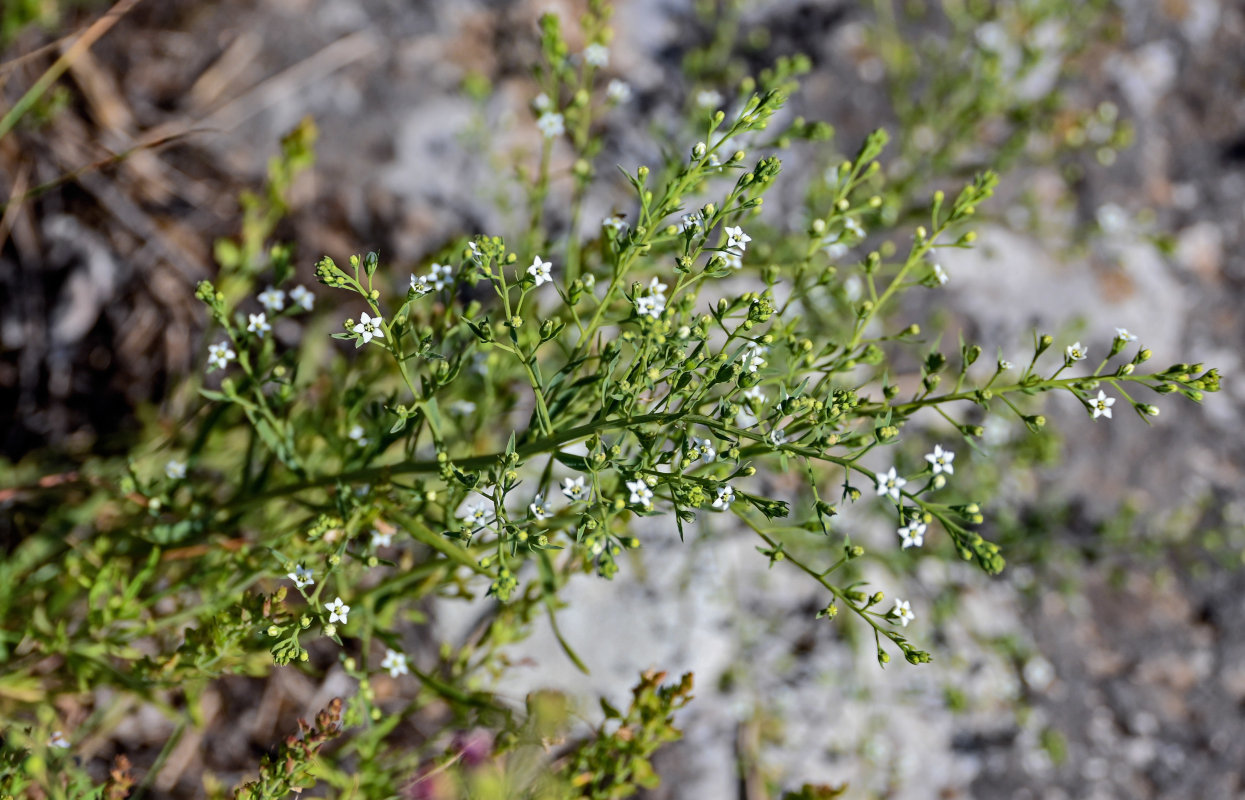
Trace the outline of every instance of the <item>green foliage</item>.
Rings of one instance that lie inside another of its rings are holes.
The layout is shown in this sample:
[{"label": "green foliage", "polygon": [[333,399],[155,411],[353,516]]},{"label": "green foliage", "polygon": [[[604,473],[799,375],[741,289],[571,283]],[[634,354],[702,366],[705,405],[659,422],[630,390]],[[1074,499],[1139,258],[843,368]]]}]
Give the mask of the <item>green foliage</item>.
[{"label": "green foliage", "polygon": [[[652,165],[619,167],[630,207],[582,236],[585,198],[614,174],[600,171],[601,120],[628,92],[603,80],[610,8],[592,1],[574,38],[590,48],[574,56],[555,16],[542,18],[533,115],[542,140],[530,166],[516,165],[527,205],[511,236],[459,231],[410,278],[375,253],[307,259],[274,237],[298,173],[312,165],[315,127],[307,121],[283,140],[263,191],[243,196],[240,238],[216,242],[220,274],[195,290],[210,319],[206,370],[179,390],[196,401],[122,462],[99,460],[55,490],[60,509],[33,520],[0,566],[0,707],[6,721],[0,788],[13,794],[79,780],[65,795],[87,793],[87,775],[71,766],[52,773],[55,698],[107,686],[141,699],[176,686],[192,701],[218,676],[314,668],[310,653],[334,651],[359,690],[267,757],[236,797],[275,797],[312,784],[381,797],[424,783],[432,796],[618,798],[657,784],[650,757],[679,734],[672,717],[690,698],[691,676],[663,687],[663,673],[645,673],[625,714],[602,703],[605,721],[582,740],[559,748],[573,732],[570,700],[557,692],[534,693],[519,710],[485,688],[510,665],[504,649],[546,617],[569,659],[584,664],[556,627],[565,584],[578,574],[612,579],[642,545],[636,520],[653,517],[680,538],[709,518],[748,538],[771,567],[806,576],[826,602],[818,616],[871,634],[881,665],[897,653],[917,665],[933,656],[905,632],[922,611],[863,582],[860,564],[879,558],[904,582],[918,557],[963,558],[992,576],[1005,568],[1001,549],[982,534],[989,485],[955,479],[953,447],[977,448],[990,414],[1041,435],[1043,395],[1065,391],[1105,424],[1120,398],[1147,421],[1159,409],[1130,395],[1143,389],[1197,400],[1219,388],[1219,372],[1191,362],[1146,372],[1152,354],[1125,333],[1087,349],[1107,354],[1092,370],[1084,346],[1036,333],[1028,363],[982,360],[988,342],[944,347],[938,330],[926,334],[898,301],[909,292],[936,292],[947,276],[937,256],[973,246],[978,212],[1001,184],[998,174],[963,157],[980,135],[972,121],[1002,114],[1027,131],[1029,109],[985,61],[990,98],[914,69],[888,38],[897,81],[948,111],[925,120],[950,141],[943,161],[916,162],[909,123],[900,133],[900,167],[883,166],[891,136],[876,130],[848,158],[833,150],[829,123],[796,119],[777,125],[808,59],[789,57],[751,78],[707,50],[688,59],[696,75],[738,82],[731,114],[710,103],[692,113],[688,140]],[[787,229],[761,216],[765,195],[783,178],[780,153],[796,139],[818,143],[829,169],[808,181],[803,222]],[[470,637],[413,658],[402,650],[403,633],[423,621],[427,603],[476,602],[482,621]],[[869,553],[836,518],[842,505],[868,502],[897,526],[896,546]],[[552,187],[564,179],[570,191],[570,234],[553,234],[544,221]],[[416,744],[391,747],[398,724],[422,714],[428,722]],[[371,682],[385,671],[405,689],[382,705]],[[313,313],[318,303],[343,309],[334,333]],[[842,789],[806,785],[790,798],[835,797]],[[481,730],[488,747],[444,744]],[[944,438],[922,459],[932,428]],[[554,171],[555,155],[573,165],[568,175]],[[923,104],[900,112],[913,126]]]}]

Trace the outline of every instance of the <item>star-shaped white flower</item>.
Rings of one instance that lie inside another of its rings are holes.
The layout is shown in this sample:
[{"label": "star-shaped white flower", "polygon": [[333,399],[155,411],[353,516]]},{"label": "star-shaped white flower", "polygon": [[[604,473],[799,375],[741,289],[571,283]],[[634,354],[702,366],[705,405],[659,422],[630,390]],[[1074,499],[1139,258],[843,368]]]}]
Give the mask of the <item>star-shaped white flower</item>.
[{"label": "star-shaped white flower", "polygon": [[1007,360],[998,360],[998,369],[1000,372],[1009,370],[1014,368],[1014,364]]},{"label": "star-shaped white flower", "polygon": [[1079,341],[1078,341],[1066,348],[1066,357],[1069,362],[1073,362],[1083,360],[1087,357],[1088,351],[1088,347],[1083,347]]},{"label": "star-shaped white flower", "polygon": [[876,478],[877,484],[877,496],[885,496],[889,495],[893,500],[899,500],[901,492],[901,488],[906,485],[906,480],[898,476],[894,467],[892,466],[887,473],[878,473]]},{"label": "star-shaped white flower", "polygon": [[661,282],[657,277],[653,277],[650,281],[648,288],[649,294],[659,298],[664,306],[665,300],[665,293],[668,287],[665,283]]},{"label": "star-shaped white flower", "polygon": [[753,239],[744,232],[740,226],[727,227],[723,230],[727,236],[727,248],[735,248],[742,252],[746,250],[748,243]]},{"label": "star-shaped white flower", "polygon": [[561,114],[552,112],[546,112],[541,114],[537,121],[537,127],[545,138],[550,139],[555,138],[563,134],[565,130],[564,119]]},{"label": "star-shaped white flower", "polygon": [[315,583],[314,578],[314,571],[301,564],[296,566],[294,571],[287,574],[287,577],[293,581],[296,587],[300,589]]},{"label": "star-shaped white flower", "polygon": [[290,299],[296,303],[304,310],[308,312],[314,310],[315,295],[303,285],[299,285],[290,291]]},{"label": "star-shaped white flower", "polygon": [[257,299],[267,310],[275,313],[280,311],[284,308],[285,302],[285,291],[269,286],[266,290],[258,295]]},{"label": "star-shaped white flower", "polygon": [[741,358],[741,365],[747,373],[756,373],[758,369],[764,367],[767,363],[763,357],[767,352],[766,348],[754,342],[750,342],[744,349]]},{"label": "star-shaped white flower", "polygon": [[247,331],[254,333],[262,339],[265,332],[270,331],[271,327],[266,318],[266,314],[262,312],[258,314],[248,314],[248,322]]},{"label": "star-shaped white flower", "polygon": [[371,546],[375,548],[392,546],[392,531],[383,533],[378,530],[371,530]]},{"label": "star-shaped white flower", "polygon": [[542,494],[536,494],[532,502],[529,506],[529,510],[533,517],[540,522],[553,516],[553,512],[549,503]]},{"label": "star-shaped white flower", "polygon": [[585,484],[585,479],[582,475],[573,479],[569,477],[563,479],[561,490],[564,495],[571,501],[579,501],[588,499],[590,489]]},{"label": "star-shaped white flower", "polygon": [[473,527],[479,527],[487,524],[493,517],[493,508],[483,501],[477,501],[466,506],[458,515],[459,519],[463,520]]},{"label": "star-shaped white flower", "polygon": [[689,442],[689,455],[693,458],[698,457],[706,463],[710,463],[716,459],[717,453],[712,441],[707,438],[690,437]]},{"label": "star-shaped white flower", "polygon": [[665,309],[664,297],[653,295],[647,295],[645,296],[636,298],[634,302],[637,314],[641,316],[649,316],[654,319],[659,319]]},{"label": "star-shaped white flower", "polygon": [[945,473],[949,475],[954,473],[954,468],[952,464],[955,458],[955,452],[945,450],[939,445],[935,445],[934,451],[923,456],[931,465],[934,474]]},{"label": "star-shaped white flower", "polygon": [[69,741],[60,730],[53,731],[47,743],[47,747],[52,747],[64,749],[68,749],[71,745]]},{"label": "star-shaped white flower", "polygon": [[350,606],[346,605],[339,595],[334,601],[326,605],[326,610],[330,611],[329,623],[331,624],[340,621],[343,625],[348,623],[347,616],[350,610]]},{"label": "star-shaped white flower", "polygon": [[368,343],[374,338],[381,339],[385,338],[382,326],[383,322],[381,316],[371,317],[366,311],[361,314],[360,320],[353,329],[354,332],[360,335],[364,344]]},{"label": "star-shaped white flower", "polygon": [[644,480],[626,481],[626,487],[631,492],[629,502],[634,504],[638,504],[649,510],[652,506],[653,492]]},{"label": "star-shaped white flower", "polygon": [[223,369],[227,367],[230,361],[236,358],[236,353],[232,350],[228,341],[224,341],[214,344],[209,344],[208,349],[209,351],[208,362],[210,369]]},{"label": "star-shaped white flower", "polygon": [[632,97],[632,91],[631,87],[627,82],[617,79],[612,79],[607,86],[606,95],[609,100],[615,103],[620,104],[626,103]]},{"label": "star-shaped white flower", "polygon": [[1115,338],[1120,341],[1125,342],[1131,342],[1136,341],[1138,337],[1136,335],[1132,334],[1125,328],[1116,327],[1115,329],[1116,333]]},{"label": "star-shaped white flower", "polygon": [[894,607],[889,614],[893,615],[905,628],[915,619],[915,615],[912,611],[909,602],[901,600],[897,600]]},{"label": "star-shaped white flower", "polygon": [[[452,268],[448,265],[444,265],[437,263],[433,263],[430,268],[430,272],[426,279],[432,285],[432,289],[439,291],[446,287],[452,283]],[[477,258],[481,257],[474,242],[470,242],[468,246],[472,249],[473,255]]]},{"label": "star-shaped white flower", "polygon": [[602,219],[602,227],[615,235],[627,230],[628,226],[623,215],[619,214],[613,214]]},{"label": "star-shaped white flower", "polygon": [[742,255],[736,253],[726,253],[724,256],[725,265],[736,270],[743,268]]},{"label": "star-shaped white flower", "polygon": [[751,401],[759,405],[766,402],[766,398],[764,393],[760,386],[754,386],[742,392],[742,395],[746,400]]},{"label": "star-shaped white flower", "polygon": [[692,233],[699,232],[703,225],[703,221],[699,213],[682,215],[680,226],[680,233]]},{"label": "star-shaped white flower", "polygon": [[414,292],[417,297],[422,296],[433,290],[429,284],[429,280],[427,276],[418,276],[412,273],[409,280],[410,284],[410,289]]},{"label": "star-shaped white flower", "polygon": [[771,444],[779,448],[787,442],[787,437],[784,430],[775,428],[776,429],[771,430],[768,437]]},{"label": "star-shaped white flower", "polygon": [[712,504],[713,508],[723,509],[727,509],[736,497],[733,488],[729,485],[723,485],[716,488],[716,496]]},{"label": "star-shaped white flower", "polygon": [[538,287],[547,282],[552,282],[551,271],[552,263],[543,261],[540,256],[536,256],[534,261],[531,266],[527,269],[527,273],[534,278],[535,284]]},{"label": "star-shaped white flower", "polygon": [[919,547],[923,545],[923,536],[927,528],[926,524],[917,521],[913,521],[908,525],[898,529],[898,535],[901,537],[903,550],[912,547]]},{"label": "star-shaped white flower", "polygon": [[167,477],[173,480],[180,480],[186,478],[187,463],[176,460],[169,460],[165,466],[165,473]]},{"label": "star-shaped white flower", "polygon": [[587,46],[584,51],[584,59],[586,63],[598,68],[607,66],[609,62],[609,50],[605,45],[598,43],[594,43]]},{"label": "star-shaped white flower", "polygon": [[407,657],[403,654],[392,649],[388,649],[385,657],[381,663],[381,668],[388,671],[390,676],[395,678],[401,675],[409,674],[409,669]]},{"label": "star-shaped white flower", "polygon": [[1106,395],[1104,391],[1099,390],[1097,397],[1089,401],[1089,405],[1092,412],[1092,418],[1096,419],[1101,416],[1108,418],[1112,418],[1112,412],[1111,407],[1115,403],[1115,399]]}]

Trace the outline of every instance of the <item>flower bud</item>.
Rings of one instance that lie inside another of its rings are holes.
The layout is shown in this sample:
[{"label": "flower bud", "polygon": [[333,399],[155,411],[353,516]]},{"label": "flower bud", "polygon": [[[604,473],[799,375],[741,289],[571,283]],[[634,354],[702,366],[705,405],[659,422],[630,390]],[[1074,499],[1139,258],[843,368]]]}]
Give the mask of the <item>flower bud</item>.
[{"label": "flower bud", "polygon": [[703,158],[706,154],[707,148],[704,142],[699,142],[692,148],[692,157],[698,160]]}]

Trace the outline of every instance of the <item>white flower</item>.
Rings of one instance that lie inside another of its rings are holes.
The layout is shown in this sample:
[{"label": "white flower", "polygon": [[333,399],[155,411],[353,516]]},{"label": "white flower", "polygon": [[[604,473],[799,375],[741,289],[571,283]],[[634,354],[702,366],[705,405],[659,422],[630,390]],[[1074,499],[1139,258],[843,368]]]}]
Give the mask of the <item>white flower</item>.
[{"label": "white flower", "polygon": [[477,407],[475,403],[470,401],[459,399],[449,404],[448,409],[451,414],[458,416],[468,416],[476,411]]},{"label": "white flower", "polygon": [[228,341],[223,341],[217,344],[210,344],[208,348],[209,352],[208,362],[211,369],[223,369],[227,367],[229,362],[236,358],[236,353],[231,349]]},{"label": "white flower", "polygon": [[545,112],[537,119],[537,126],[545,138],[551,139],[563,134],[565,129],[563,116],[559,113]]},{"label": "white flower", "polygon": [[876,478],[877,484],[877,496],[884,496],[888,495],[895,500],[899,500],[901,492],[901,488],[906,485],[906,480],[898,476],[894,467],[892,466],[887,473],[878,473]]},{"label": "white flower", "polygon": [[890,615],[895,617],[905,627],[916,618],[911,609],[909,602],[901,600],[897,600],[893,609],[891,610]]},{"label": "white flower", "polygon": [[267,310],[275,313],[280,311],[284,308],[285,302],[285,291],[269,286],[265,291],[258,295],[257,299]]},{"label": "white flower", "polygon": [[375,548],[392,546],[392,532],[382,532],[375,529],[371,531],[371,546]]},{"label": "white flower", "polygon": [[738,248],[741,252],[746,250],[747,244],[753,239],[744,232],[740,226],[727,227],[723,230],[727,236],[727,248]]},{"label": "white flower", "polygon": [[350,430],[348,434],[349,438],[353,440],[360,447],[368,445],[369,440],[365,435],[365,430],[362,425],[356,424]]},{"label": "white flower", "polygon": [[935,263],[933,266],[933,276],[935,281],[940,285],[944,285],[948,282],[949,278],[947,274],[940,263]]},{"label": "white flower", "polygon": [[907,549],[911,547],[919,547],[923,545],[923,536],[927,528],[926,524],[916,521],[912,521],[909,525],[899,528],[898,533],[902,540],[902,545],[903,549]]},{"label": "white flower", "polygon": [[1009,370],[1013,368],[1014,364],[1007,360],[999,360],[998,365],[998,369],[1000,372]]},{"label": "white flower", "polygon": [[553,512],[549,502],[545,499],[543,494],[536,494],[532,502],[529,506],[529,511],[538,521],[542,521],[553,516]]},{"label": "white flower", "polygon": [[595,276],[591,273],[584,273],[580,279],[586,289],[591,290],[595,285]]},{"label": "white flower", "polygon": [[1136,335],[1132,334],[1125,328],[1120,328],[1115,328],[1116,334],[1115,338],[1120,341],[1125,342],[1131,342],[1136,341],[1138,337]]},{"label": "white flower", "polygon": [[326,610],[330,611],[329,623],[331,624],[339,621],[343,624],[348,624],[347,616],[351,608],[344,603],[338,595],[334,601],[326,605]]},{"label": "white flower", "polygon": [[1115,403],[1115,398],[1108,397],[1103,390],[1099,390],[1097,398],[1090,400],[1089,404],[1092,411],[1092,418],[1096,419],[1101,416],[1108,418],[1112,418],[1111,406]]},{"label": "white flower", "polygon": [[300,589],[315,583],[314,578],[314,571],[301,564],[296,566],[294,571],[287,574],[287,577],[293,581],[296,587]]},{"label": "white flower", "polygon": [[47,743],[47,747],[53,747],[67,749],[70,747],[70,743],[61,731],[57,730],[58,731],[53,731]]},{"label": "white flower", "polygon": [[680,233],[694,233],[699,231],[703,225],[702,217],[699,213],[682,215],[680,226]]},{"label": "white flower", "polygon": [[165,466],[165,473],[167,477],[173,480],[180,480],[186,477],[187,464],[183,462],[175,460],[169,460]]},{"label": "white flower", "polygon": [[265,332],[270,331],[271,327],[266,318],[263,312],[258,314],[248,314],[249,323],[248,321],[247,331],[255,333],[262,339]]},{"label": "white flower", "polygon": [[463,520],[473,527],[479,527],[487,524],[492,518],[494,513],[492,507],[483,501],[477,501],[466,506],[465,509],[458,514],[458,518]]},{"label": "white flower", "polygon": [[829,259],[833,261],[841,258],[847,254],[850,250],[847,244],[842,241],[842,232],[825,236],[821,242],[821,249]]},{"label": "white flower", "polygon": [[1082,347],[1081,343],[1078,341],[1066,348],[1066,357],[1069,362],[1073,362],[1083,360],[1087,357],[1088,347]]},{"label": "white flower", "polygon": [[[435,263],[430,266],[431,271],[427,277],[427,281],[431,282],[433,290],[439,291],[452,283],[452,268],[448,265],[444,265]],[[479,256],[475,243],[469,243],[474,255],[478,258]]]},{"label": "white flower", "polygon": [[728,485],[718,486],[716,492],[716,497],[711,505],[715,508],[722,509],[727,509],[736,497],[733,488]]},{"label": "white flower", "polygon": [[618,79],[614,79],[609,82],[606,92],[607,98],[611,101],[620,104],[625,103],[632,97],[632,90],[630,86],[627,82]]},{"label": "white flower", "polygon": [[579,501],[587,499],[589,495],[589,489],[585,484],[585,480],[583,476],[572,479],[568,477],[563,479],[561,490],[566,497],[572,501]]},{"label": "white flower", "polygon": [[742,260],[742,255],[728,252],[724,256],[725,265],[736,270],[741,269],[743,265]]},{"label": "white flower", "polygon": [[665,293],[668,288],[666,284],[661,282],[657,277],[653,277],[650,281],[648,288],[649,293],[660,298],[663,306],[665,302]]},{"label": "white flower", "polygon": [[865,238],[866,233],[859,221],[854,218],[847,218],[844,223],[844,229],[860,239]]},{"label": "white flower", "polygon": [[433,290],[428,283],[428,278],[425,276],[417,276],[411,273],[410,278],[410,289],[415,292],[416,296],[422,296]]},{"label": "white flower", "polygon": [[609,61],[609,50],[605,45],[598,43],[593,43],[586,47],[583,54],[585,62],[595,67],[604,67],[608,65]]},{"label": "white flower", "polygon": [[742,396],[747,400],[752,401],[759,405],[766,402],[766,398],[760,386],[754,386],[742,392]]},{"label": "white flower", "polygon": [[626,481],[626,488],[631,491],[629,503],[642,505],[645,509],[651,509],[652,505],[653,492],[644,480]]},{"label": "white flower", "polygon": [[1101,229],[1107,233],[1115,233],[1123,230],[1129,222],[1127,213],[1119,206],[1113,203],[1109,203],[1097,208],[1096,218]]},{"label": "white flower", "polygon": [[[472,241],[466,243],[473,259],[477,261],[481,261],[482,254],[476,242]],[[434,266],[434,275],[435,273],[435,264]]]},{"label": "white flower", "polygon": [[659,319],[664,311],[665,307],[664,298],[660,296],[651,295],[637,298],[634,302],[637,313],[641,316],[647,315],[654,319]]},{"label": "white flower", "polygon": [[712,89],[706,89],[698,92],[696,96],[696,104],[701,107],[711,107],[716,108],[721,105],[723,98],[720,92]]},{"label": "white flower", "polygon": [[552,281],[551,272],[552,263],[543,261],[540,256],[536,256],[534,261],[531,266],[527,269],[527,273],[533,277],[535,281],[535,286],[539,287],[544,283]]},{"label": "white flower", "polygon": [[787,437],[784,430],[780,429],[774,429],[770,431],[768,438],[774,447],[780,447],[787,442]]},{"label": "white flower", "polygon": [[627,230],[628,226],[623,215],[619,214],[615,214],[605,217],[602,221],[602,227],[610,231],[616,236],[623,231]]},{"label": "white flower", "polygon": [[314,309],[315,295],[303,285],[299,285],[290,291],[290,298],[301,307],[304,311],[311,311]]},{"label": "white flower", "polygon": [[409,674],[409,669],[406,655],[392,649],[388,649],[385,657],[381,663],[381,668],[388,671],[390,676],[395,678],[401,675]]},{"label": "white flower", "polygon": [[710,463],[716,459],[717,453],[711,440],[707,438],[690,437],[689,441],[690,445],[689,455],[700,458],[703,462]]},{"label": "white flower", "polygon": [[953,462],[956,454],[951,451],[946,451],[939,445],[935,445],[934,451],[923,456],[932,466],[933,474],[945,473],[949,475],[954,473]]},{"label": "white flower", "polygon": [[535,108],[541,111],[547,111],[551,106],[551,101],[549,97],[546,93],[542,92],[533,99],[533,104]]},{"label": "white flower", "polygon": [[360,321],[353,329],[354,332],[360,335],[365,344],[369,342],[374,338],[383,339],[384,335],[382,326],[383,322],[382,318],[378,316],[373,318],[367,312],[363,312],[360,317]]},{"label": "white flower", "polygon": [[766,348],[751,341],[745,348],[742,354],[740,363],[744,370],[750,373],[756,373],[758,369],[764,367],[767,363],[763,357],[767,352]]}]

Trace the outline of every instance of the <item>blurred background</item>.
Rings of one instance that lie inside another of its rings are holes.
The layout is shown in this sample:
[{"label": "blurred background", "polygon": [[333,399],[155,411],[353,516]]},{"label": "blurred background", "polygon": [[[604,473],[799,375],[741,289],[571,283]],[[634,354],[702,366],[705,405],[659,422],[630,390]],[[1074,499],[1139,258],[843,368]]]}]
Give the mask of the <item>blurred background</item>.
[{"label": "blurred background", "polygon": [[[630,83],[631,99],[604,119],[600,167],[658,162],[662,132],[696,137],[677,120],[700,102],[731,104],[740,79],[798,52],[813,64],[788,113],[831,123],[838,133],[830,150],[801,145],[784,162],[790,188],[765,205],[769,222],[800,224],[803,174],[819,170],[879,126],[895,138],[883,159],[892,180],[918,187],[998,163],[1004,174],[998,197],[982,214],[979,248],[944,262],[951,282],[901,311],[914,319],[940,318],[1004,358],[1025,358],[1034,328],[1105,351],[1117,325],[1138,334],[1160,365],[1193,358],[1222,369],[1224,390],[1201,406],[1165,399],[1152,428],[1125,413],[1108,425],[1092,423],[1076,402],[1049,408],[1057,435],[986,426],[990,455],[965,454],[965,470],[993,477],[988,532],[1004,544],[1010,568],[997,580],[930,559],[904,589],[924,608],[934,665],[880,669],[849,630],[812,619],[818,599],[792,587],[746,545],[705,528],[684,544],[659,528],[644,536],[646,557],[613,582],[573,583],[562,627],[593,671],[579,675],[543,629],[513,651],[517,666],[498,688],[514,695],[548,684],[621,700],[638,669],[695,670],[699,696],[680,720],[687,737],[658,758],[666,781],[651,797],[763,797],[763,780],[849,782],[848,798],[1235,798],[1245,796],[1245,453],[1242,442],[1245,254],[1245,6],[1234,0],[919,2],[619,0],[607,72]],[[205,318],[192,289],[213,274],[222,238],[237,236],[246,207],[240,193],[258,188],[281,137],[309,115],[319,128],[316,166],[297,181],[275,238],[291,242],[304,279],[316,257],[374,250],[401,275],[456,235],[513,229],[508,174],[538,140],[529,109],[538,15],[551,9],[570,22],[580,12],[571,0],[418,2],[393,0],[130,1],[118,3],[3,0],[0,26],[0,472],[36,476],[68,471],[94,455],[123,453],[160,412],[167,391],[203,363]],[[192,797],[206,770],[226,781],[296,717],[340,689],[285,668],[268,681],[224,680],[205,738],[179,749],[160,791]],[[120,721],[99,754],[159,745],[172,726],[153,710]],[[627,203],[625,187],[607,177],[586,218],[592,221]],[[433,615],[438,636],[450,637],[470,620],[449,607]],[[27,91],[60,59],[65,73],[26,105]],[[864,539],[894,535],[863,515],[849,519]],[[70,54],[74,33],[95,40]]]}]

